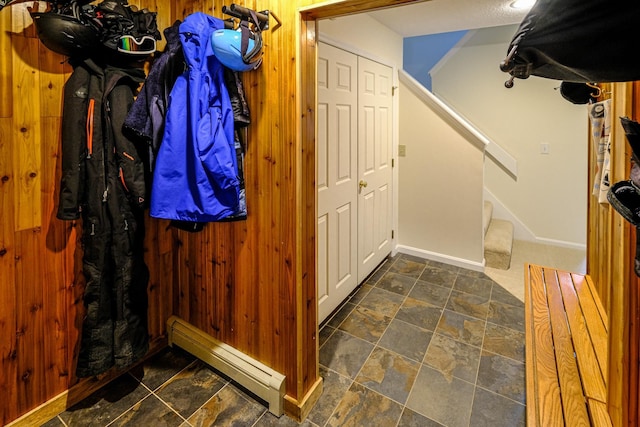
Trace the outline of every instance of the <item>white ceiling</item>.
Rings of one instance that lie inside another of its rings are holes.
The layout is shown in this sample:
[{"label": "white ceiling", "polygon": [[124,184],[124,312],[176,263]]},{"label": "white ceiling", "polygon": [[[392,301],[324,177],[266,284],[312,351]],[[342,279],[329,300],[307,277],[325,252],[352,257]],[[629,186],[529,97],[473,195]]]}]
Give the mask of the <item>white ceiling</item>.
[{"label": "white ceiling", "polygon": [[517,10],[510,7],[511,0],[431,0],[416,4],[381,10],[368,13],[373,17],[402,36],[407,37],[481,28],[521,23],[528,10]]}]

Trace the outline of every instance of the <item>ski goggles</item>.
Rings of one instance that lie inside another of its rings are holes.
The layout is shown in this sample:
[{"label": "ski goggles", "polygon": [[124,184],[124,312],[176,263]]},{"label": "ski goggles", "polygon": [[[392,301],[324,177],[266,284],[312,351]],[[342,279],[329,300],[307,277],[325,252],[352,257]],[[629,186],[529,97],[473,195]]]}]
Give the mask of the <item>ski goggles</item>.
[{"label": "ski goggles", "polygon": [[156,50],[156,41],[154,37],[150,36],[144,36],[137,38],[131,35],[123,35],[118,39],[117,50],[120,52],[136,55],[148,55],[153,54]]}]

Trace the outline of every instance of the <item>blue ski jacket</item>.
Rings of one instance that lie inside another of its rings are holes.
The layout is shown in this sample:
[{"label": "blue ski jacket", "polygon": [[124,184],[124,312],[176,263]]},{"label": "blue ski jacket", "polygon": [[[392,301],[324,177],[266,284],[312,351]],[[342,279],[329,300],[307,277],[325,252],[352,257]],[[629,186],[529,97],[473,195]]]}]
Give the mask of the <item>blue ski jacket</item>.
[{"label": "blue ski jacket", "polygon": [[224,68],[214,55],[211,45],[211,35],[215,30],[224,28],[224,21],[197,11],[186,17],[179,29],[180,36],[187,68],[177,79],[170,93],[163,139],[158,150],[151,191],[150,216],[158,218],[197,222],[211,222],[223,219],[235,213],[239,202],[240,183],[234,141],[234,120],[232,107],[224,80]]}]

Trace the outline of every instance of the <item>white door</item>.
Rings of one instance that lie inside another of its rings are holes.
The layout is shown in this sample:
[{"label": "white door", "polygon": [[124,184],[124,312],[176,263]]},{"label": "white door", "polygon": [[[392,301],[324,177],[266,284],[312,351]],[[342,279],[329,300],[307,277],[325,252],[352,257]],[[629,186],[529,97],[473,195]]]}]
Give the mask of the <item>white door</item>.
[{"label": "white door", "polygon": [[339,306],[344,300],[375,268],[391,252],[391,205],[392,173],[391,169],[392,119],[392,68],[385,66],[324,43],[318,43],[317,98],[317,192],[318,196],[317,253],[318,316],[320,323]]},{"label": "white door", "polygon": [[364,58],[358,57],[359,78],[358,117],[358,165],[359,175],[358,220],[358,282],[363,281],[373,270],[391,252],[392,212],[392,92],[392,68]]},{"label": "white door", "polygon": [[319,43],[318,71],[317,75],[318,99],[317,118],[318,122],[316,155],[317,173],[318,218],[316,239],[317,243],[317,267],[318,311],[319,321],[323,320],[358,286],[357,263],[357,210],[358,200],[357,145],[357,85],[357,57],[353,54],[323,43]]}]

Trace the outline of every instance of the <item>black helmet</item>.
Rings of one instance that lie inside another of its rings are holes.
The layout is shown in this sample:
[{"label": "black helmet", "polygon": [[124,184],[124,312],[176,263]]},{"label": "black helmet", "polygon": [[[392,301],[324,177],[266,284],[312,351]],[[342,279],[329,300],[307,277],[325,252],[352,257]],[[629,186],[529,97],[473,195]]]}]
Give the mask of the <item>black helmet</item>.
[{"label": "black helmet", "polygon": [[78,4],[78,2],[73,1],[60,9],[55,8],[48,12],[37,12],[31,13],[32,18],[40,39],[47,48],[55,52],[72,57],[86,56],[99,45],[99,31],[91,19],[91,12]]},{"label": "black helmet", "polygon": [[161,36],[156,24],[156,13],[145,9],[139,10],[134,6],[128,4],[127,0],[104,0],[96,6],[96,17],[100,22],[102,27],[101,34],[101,42],[108,49],[124,57],[143,57],[154,53],[156,49],[156,40],[160,40]]},{"label": "black helmet", "polygon": [[[6,6],[8,6],[14,3],[20,2],[25,0],[0,0],[0,10],[1,10]],[[77,1],[75,0],[60,0],[62,1],[51,2],[54,3],[64,5]],[[78,0],[77,3],[81,4],[81,5],[89,3],[90,3],[94,0]]]}]

